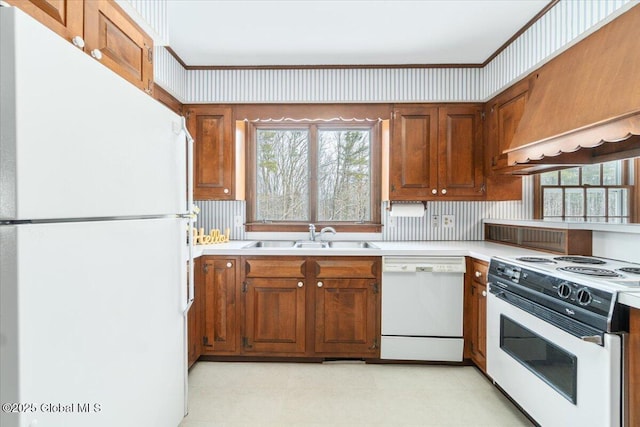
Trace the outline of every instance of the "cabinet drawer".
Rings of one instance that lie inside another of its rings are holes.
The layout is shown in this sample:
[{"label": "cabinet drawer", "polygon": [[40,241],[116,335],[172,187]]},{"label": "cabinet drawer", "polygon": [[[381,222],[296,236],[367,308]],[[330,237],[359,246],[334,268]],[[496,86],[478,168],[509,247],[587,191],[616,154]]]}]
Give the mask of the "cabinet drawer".
[{"label": "cabinet drawer", "polygon": [[472,272],[473,280],[481,284],[486,285],[488,268],[488,264],[482,261],[474,260],[472,263]]},{"label": "cabinet drawer", "polygon": [[276,259],[270,257],[266,259],[245,259],[245,273],[247,278],[252,278],[256,277],[263,278],[305,278],[305,259],[296,258]]},{"label": "cabinet drawer", "polygon": [[316,278],[320,279],[331,278],[377,278],[378,261],[375,259],[332,259],[326,260],[315,260]]}]

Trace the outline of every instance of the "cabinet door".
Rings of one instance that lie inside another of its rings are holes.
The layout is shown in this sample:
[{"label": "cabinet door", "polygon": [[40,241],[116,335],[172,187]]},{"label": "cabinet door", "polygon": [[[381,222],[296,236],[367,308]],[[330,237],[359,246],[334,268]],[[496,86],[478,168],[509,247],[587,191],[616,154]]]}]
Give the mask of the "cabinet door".
[{"label": "cabinet door", "polygon": [[153,40],[112,0],[89,0],[84,2],[84,9],[85,51],[91,54],[97,50],[102,54],[101,62],[106,66],[133,84],[151,94],[153,87]]},{"label": "cabinet door", "polygon": [[380,315],[380,295],[379,291],[380,269],[380,257],[324,257],[314,259],[312,264],[315,268],[309,283],[315,288],[315,353],[322,356],[379,357]]},{"label": "cabinet door", "polygon": [[194,198],[200,200],[233,200],[235,196],[235,154],[232,124],[232,109],[225,107],[201,106],[190,106],[186,108],[188,120],[189,131],[195,140],[194,147]]},{"label": "cabinet door", "polygon": [[525,108],[528,96],[529,81],[524,81],[518,83],[505,91],[488,103],[486,113],[487,121],[485,165],[485,173],[487,177],[487,200],[520,200],[522,196],[522,188],[521,177],[510,175],[500,174],[498,171],[507,167],[507,155],[502,152],[509,148]]},{"label": "cabinet door", "polygon": [[393,117],[393,134],[390,146],[390,189],[389,196],[391,200],[423,200],[433,197],[432,191],[437,190],[437,160],[438,152],[437,141],[438,117],[437,108],[424,106],[394,108]]},{"label": "cabinet door", "polygon": [[83,37],[83,2],[78,0],[7,0],[8,3],[17,7],[25,12],[61,36],[70,41],[73,37],[78,36]]},{"label": "cabinet door", "polygon": [[471,351],[471,358],[481,370],[486,371],[486,277],[488,266],[486,263],[475,260],[473,262],[471,289]]},{"label": "cabinet door", "polygon": [[306,322],[305,317],[306,289],[304,285],[304,279],[282,278],[249,278],[243,284],[243,291],[245,295],[245,335],[243,339],[243,352],[248,353],[284,353],[288,355],[303,354],[306,349],[305,330]]},{"label": "cabinet door", "polygon": [[236,281],[236,269],[238,261],[234,258],[205,257],[203,261],[204,285],[204,320],[202,348],[204,354],[235,354],[238,350],[238,337],[236,299],[238,288]]},{"label": "cabinet door", "polygon": [[378,324],[377,308],[379,299],[378,286],[377,281],[369,279],[321,279],[316,282],[315,305],[315,353],[330,356],[379,357]]},{"label": "cabinet door", "polygon": [[439,140],[438,187],[437,191],[439,196],[472,198],[477,197],[483,197],[485,188],[484,184],[483,163],[481,106],[465,105],[461,106],[448,106],[439,108]]}]

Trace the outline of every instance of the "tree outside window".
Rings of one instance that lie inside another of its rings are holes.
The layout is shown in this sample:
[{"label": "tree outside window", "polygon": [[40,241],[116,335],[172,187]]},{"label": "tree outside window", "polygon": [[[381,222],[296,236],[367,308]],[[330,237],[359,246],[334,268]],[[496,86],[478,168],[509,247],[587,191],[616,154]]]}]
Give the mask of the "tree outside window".
[{"label": "tree outside window", "polygon": [[319,123],[289,124],[254,123],[249,149],[253,154],[255,160],[249,175],[251,180],[255,180],[255,194],[249,196],[250,210],[249,222],[266,224],[317,223],[368,224],[379,223],[376,206],[380,204],[379,192],[373,190],[379,187],[376,159],[376,123]]}]

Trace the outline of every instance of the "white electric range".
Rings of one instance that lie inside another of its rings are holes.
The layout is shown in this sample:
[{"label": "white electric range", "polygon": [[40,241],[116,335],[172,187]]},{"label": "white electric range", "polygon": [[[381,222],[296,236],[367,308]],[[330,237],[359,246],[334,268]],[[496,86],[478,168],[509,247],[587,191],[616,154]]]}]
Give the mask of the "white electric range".
[{"label": "white electric range", "polygon": [[573,425],[612,427],[627,426],[626,393],[623,379],[626,367],[625,344],[628,321],[628,308],[616,302],[620,291],[640,290],[640,264],[597,257],[548,255],[532,257],[496,257],[491,260],[488,276],[489,288],[487,303],[487,371],[499,387],[507,393],[538,423],[546,427]]}]

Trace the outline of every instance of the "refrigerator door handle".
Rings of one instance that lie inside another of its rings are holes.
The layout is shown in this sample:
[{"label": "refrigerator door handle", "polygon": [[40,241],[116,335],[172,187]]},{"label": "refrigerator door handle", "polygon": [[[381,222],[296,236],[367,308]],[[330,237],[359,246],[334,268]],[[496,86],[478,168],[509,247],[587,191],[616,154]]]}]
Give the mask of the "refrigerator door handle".
[{"label": "refrigerator door handle", "polygon": [[188,130],[184,115],[181,119],[182,130],[184,131],[186,138],[187,164],[187,193],[186,206],[188,214],[188,258],[189,262],[188,283],[188,292],[186,304],[184,312],[186,314],[194,302],[194,267],[193,263],[194,259],[193,254],[193,231],[195,228],[195,219],[199,210],[193,203],[193,148],[194,140]]}]

